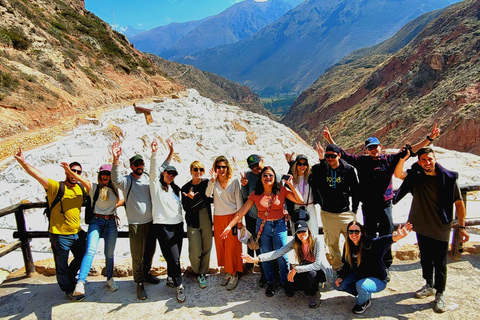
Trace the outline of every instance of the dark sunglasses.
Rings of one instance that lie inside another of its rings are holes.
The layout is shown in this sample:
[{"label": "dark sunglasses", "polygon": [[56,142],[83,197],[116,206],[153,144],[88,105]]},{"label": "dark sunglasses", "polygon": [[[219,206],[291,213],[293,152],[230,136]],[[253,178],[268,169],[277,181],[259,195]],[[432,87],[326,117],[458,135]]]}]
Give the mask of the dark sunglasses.
[{"label": "dark sunglasses", "polygon": [[350,235],[354,234],[357,235],[358,235],[362,232],[359,230],[348,230],[348,234]]},{"label": "dark sunglasses", "polygon": [[378,148],[378,145],[371,145],[367,147],[368,148],[366,149],[370,151]]},{"label": "dark sunglasses", "polygon": [[193,171],[196,172],[201,171],[199,172],[204,172],[205,171],[204,168],[193,168]]},{"label": "dark sunglasses", "polygon": [[297,166],[308,166],[308,162],[299,162],[298,161]]},{"label": "dark sunglasses", "polygon": [[338,155],[336,154],[325,154],[325,158],[328,159],[333,159],[337,158]]},{"label": "dark sunglasses", "polygon": [[135,167],[144,166],[144,162],[142,161],[138,161],[137,163],[137,161],[133,163],[134,168]]},{"label": "dark sunglasses", "polygon": [[275,176],[272,174],[263,174],[262,176],[265,178],[270,178]]},{"label": "dark sunglasses", "polygon": [[101,171],[100,174],[100,176],[105,175],[110,176],[111,174],[111,172],[107,171]]},{"label": "dark sunglasses", "polygon": [[175,177],[179,174],[175,171],[166,171],[167,174],[172,176]]},{"label": "dark sunglasses", "polygon": [[226,169],[229,167],[225,166],[218,165],[217,164],[216,169]]},{"label": "dark sunglasses", "polygon": [[71,169],[71,171],[80,175],[81,173],[82,175],[82,170]]},{"label": "dark sunglasses", "polygon": [[300,230],[302,231],[297,231],[296,234],[302,234],[306,233],[306,230]]}]

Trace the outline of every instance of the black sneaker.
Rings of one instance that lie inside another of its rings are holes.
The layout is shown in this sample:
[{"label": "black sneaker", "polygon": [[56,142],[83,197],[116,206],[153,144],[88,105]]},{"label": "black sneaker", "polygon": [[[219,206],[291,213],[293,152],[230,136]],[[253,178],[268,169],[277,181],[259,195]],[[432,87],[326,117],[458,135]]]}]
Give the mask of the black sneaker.
[{"label": "black sneaker", "polygon": [[137,283],[137,287],[136,290],[137,294],[137,298],[140,300],[145,300],[147,299],[147,295],[144,288],[144,284],[142,282],[138,282],[140,283]]},{"label": "black sneaker", "polygon": [[150,273],[146,273],[145,275],[144,273],[144,280],[149,283],[154,284],[158,284],[160,283],[160,279],[154,276]]},{"label": "black sneaker", "polygon": [[284,291],[286,296],[289,297],[293,297],[294,296],[294,292],[292,291]]},{"label": "black sneaker", "polygon": [[73,293],[68,293],[67,292],[66,297],[69,301],[75,302],[79,302],[84,300],[85,299],[85,295],[81,294],[83,295],[73,295]]},{"label": "black sneaker", "polygon": [[353,307],[352,311],[357,314],[363,314],[371,305],[371,301],[370,299],[368,300],[362,304],[361,305],[357,304]]},{"label": "black sneaker", "polygon": [[258,282],[259,283],[257,283],[260,288],[265,288],[267,286],[267,282],[265,278],[261,278]]},{"label": "black sneaker", "polygon": [[317,293],[312,296],[309,296],[309,308],[313,308],[311,309],[317,308],[320,304],[321,293]]},{"label": "black sneaker", "polygon": [[274,296],[275,292],[275,284],[273,283],[267,283],[265,294],[268,297],[270,297]]}]

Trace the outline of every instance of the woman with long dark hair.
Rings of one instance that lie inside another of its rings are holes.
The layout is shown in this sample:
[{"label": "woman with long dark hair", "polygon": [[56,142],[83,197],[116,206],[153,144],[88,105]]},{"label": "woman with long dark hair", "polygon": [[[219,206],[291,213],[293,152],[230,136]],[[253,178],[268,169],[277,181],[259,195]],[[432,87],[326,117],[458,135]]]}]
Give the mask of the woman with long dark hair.
[{"label": "woman with long dark hair", "polygon": [[317,308],[320,304],[320,293],[317,297],[319,283],[326,281],[325,271],[331,267],[326,259],[323,242],[318,238],[313,235],[305,221],[299,220],[294,225],[296,232],[293,240],[281,248],[267,253],[260,254],[258,257],[254,258],[246,254],[242,254],[242,258],[247,262],[254,263],[269,261],[273,260],[288,253],[289,251],[294,250],[298,265],[291,269],[287,276],[288,281],[284,285],[284,289],[287,296],[292,297],[295,291],[299,291],[303,290],[309,298],[309,308]]},{"label": "woman with long dark hair", "polygon": [[[251,193],[244,205],[236,213],[234,218],[226,227],[221,236],[225,237],[230,233],[233,226],[238,223],[251,207],[255,204],[258,210],[257,231],[261,253],[265,253],[282,248],[287,244],[287,231],[284,214],[284,203],[286,198],[296,203],[303,203],[303,199],[297,189],[293,186],[291,174],[285,182],[290,188],[290,190],[283,186],[277,181],[274,169],[269,166],[265,166],[260,173],[261,179],[258,180],[255,191]],[[269,298],[275,294],[275,284],[273,272],[273,266],[271,261],[264,261],[263,266],[267,282],[267,287],[265,293]],[[287,281],[288,269],[288,259],[285,255],[281,255],[277,259],[279,265],[281,281],[284,285]]]},{"label": "woman with long dark hair", "polygon": [[391,235],[387,235],[372,239],[364,236],[364,229],[363,225],[356,221],[351,221],[347,228],[348,238],[345,243],[343,257],[342,256],[343,267],[338,273],[338,277],[335,282],[335,288],[341,291],[345,291],[357,297],[357,301],[352,311],[357,314],[363,314],[371,305],[371,294],[377,292],[384,290],[387,284],[387,273],[383,258],[385,254],[390,248],[393,243],[407,236],[412,229],[412,225],[408,222],[403,227],[399,226],[396,232]]},{"label": "woman with long dark hair", "polygon": [[119,289],[113,278],[114,264],[114,252],[118,233],[117,226],[117,221],[116,208],[123,205],[124,200],[119,200],[118,189],[114,187],[110,178],[112,165],[108,164],[104,164],[99,169],[97,177],[97,183],[91,183],[90,196],[93,201],[93,209],[94,215],[88,227],[87,246],[85,254],[83,258],[79,273],[78,281],[73,294],[76,296],[85,294],[85,287],[86,279],[90,270],[98,245],[100,237],[104,237],[104,251],[106,267],[107,287],[113,292]]}]

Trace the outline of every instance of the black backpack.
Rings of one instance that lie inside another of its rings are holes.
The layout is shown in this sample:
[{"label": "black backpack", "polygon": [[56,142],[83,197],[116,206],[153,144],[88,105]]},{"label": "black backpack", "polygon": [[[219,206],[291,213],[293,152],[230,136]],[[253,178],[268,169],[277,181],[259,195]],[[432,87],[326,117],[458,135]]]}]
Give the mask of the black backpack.
[{"label": "black backpack", "polygon": [[[51,211],[59,202],[62,207],[62,203],[61,201],[65,193],[65,184],[62,180],[62,182],[59,182],[59,188],[57,194],[55,198],[52,202],[51,206],[48,205],[48,197],[46,197],[47,206],[44,211],[44,214],[48,220],[49,224],[50,223]],[[83,186],[80,182],[77,182],[81,189],[83,194],[83,202],[82,206],[86,206],[85,207],[86,216],[88,211],[92,211],[92,218],[93,216],[93,212],[92,208],[91,201],[89,194],[85,192],[85,190]],[[63,206],[60,211],[63,215],[64,214],[63,210]],[[98,199],[98,194],[97,197]]]}]

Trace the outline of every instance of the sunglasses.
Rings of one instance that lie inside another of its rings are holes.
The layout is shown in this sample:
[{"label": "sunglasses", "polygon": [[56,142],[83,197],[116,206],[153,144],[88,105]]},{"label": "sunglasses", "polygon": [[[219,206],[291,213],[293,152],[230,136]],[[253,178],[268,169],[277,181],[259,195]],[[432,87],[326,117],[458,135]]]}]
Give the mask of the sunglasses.
[{"label": "sunglasses", "polygon": [[200,172],[198,171],[203,172],[206,170],[203,168],[193,168],[194,173],[195,172]]},{"label": "sunglasses", "polygon": [[111,174],[111,172],[107,171],[102,171],[101,173],[100,171],[100,176],[107,175],[105,176],[110,176]]},{"label": "sunglasses", "polygon": [[275,176],[272,174],[263,174],[262,177],[267,178],[271,178]]},{"label": "sunglasses", "polygon": [[355,234],[355,235],[359,235],[361,231],[359,230],[348,230],[348,234],[350,235]]},{"label": "sunglasses", "polygon": [[140,162],[134,162],[133,165],[135,167],[145,166],[143,165],[146,164],[142,161],[138,161]]},{"label": "sunglasses", "polygon": [[306,233],[306,230],[300,230],[302,231],[297,231],[296,234],[302,234]]},{"label": "sunglasses", "polygon": [[75,173],[80,175],[81,173],[82,175],[82,170],[71,169],[71,171]]},{"label": "sunglasses", "polygon": [[175,171],[166,171],[167,174],[173,176],[174,177],[178,175],[179,174]]},{"label": "sunglasses", "polygon": [[226,169],[229,167],[225,166],[218,165],[217,164],[216,169]]},{"label": "sunglasses", "polygon": [[299,162],[298,161],[297,166],[308,166],[308,162]]},{"label": "sunglasses", "polygon": [[325,158],[328,159],[336,159],[338,155],[336,154],[325,154]]},{"label": "sunglasses", "polygon": [[370,151],[378,148],[378,145],[371,145],[367,147],[368,148],[366,149]]}]

